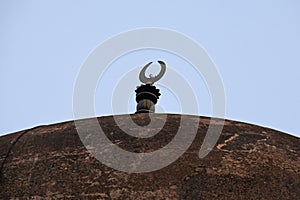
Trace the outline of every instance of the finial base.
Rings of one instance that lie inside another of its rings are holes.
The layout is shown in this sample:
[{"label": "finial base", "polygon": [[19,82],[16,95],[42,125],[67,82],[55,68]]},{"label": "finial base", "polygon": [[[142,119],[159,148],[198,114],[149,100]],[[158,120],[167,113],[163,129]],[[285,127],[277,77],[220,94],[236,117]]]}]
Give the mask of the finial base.
[{"label": "finial base", "polygon": [[136,102],[138,103],[136,109],[137,109],[136,113],[154,113],[155,111],[155,104],[156,104],[159,97],[160,96],[159,89],[158,90],[155,86],[148,84],[144,85],[142,85],[135,90],[136,94]]}]

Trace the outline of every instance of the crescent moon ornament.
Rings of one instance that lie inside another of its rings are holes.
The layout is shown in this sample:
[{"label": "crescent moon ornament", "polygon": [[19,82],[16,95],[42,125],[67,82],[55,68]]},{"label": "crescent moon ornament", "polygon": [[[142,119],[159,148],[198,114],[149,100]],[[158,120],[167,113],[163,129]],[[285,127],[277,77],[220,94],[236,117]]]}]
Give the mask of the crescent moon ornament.
[{"label": "crescent moon ornament", "polygon": [[158,75],[154,76],[153,77],[151,73],[149,77],[146,77],[145,73],[147,69],[152,63],[153,62],[150,62],[144,66],[139,75],[139,78],[142,83],[148,84],[152,85],[153,83],[159,81],[157,80],[161,79],[164,74],[166,70],[166,64],[162,61],[158,61],[159,65],[160,63],[161,69]]}]

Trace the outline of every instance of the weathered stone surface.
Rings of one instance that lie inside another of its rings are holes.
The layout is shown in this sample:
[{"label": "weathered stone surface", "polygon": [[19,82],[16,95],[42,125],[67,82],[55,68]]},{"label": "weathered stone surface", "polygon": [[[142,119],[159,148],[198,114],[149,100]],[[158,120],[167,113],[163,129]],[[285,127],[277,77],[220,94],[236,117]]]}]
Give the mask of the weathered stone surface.
[{"label": "weathered stone surface", "polygon": [[[163,169],[149,173],[131,174],[114,170],[102,164],[90,155],[79,138],[73,122],[67,122],[51,125],[38,127],[0,137],[0,170],[0,199],[297,199],[300,195],[300,139],[296,137],[273,130],[249,124],[227,120],[220,138],[214,149],[203,159],[198,158],[198,153],[210,121],[217,126],[219,120],[201,117],[197,135],[192,145],[178,160]],[[117,127],[112,117],[102,117],[98,119],[104,131],[109,139],[124,149],[134,152],[148,152],[161,148],[171,141],[177,131],[181,115],[168,115],[164,128],[154,137],[145,139],[137,138],[127,135]],[[149,124],[148,114],[136,114],[131,116],[137,124]],[[160,120],[160,115],[155,113],[154,120]],[[196,120],[198,116],[189,116],[190,120]],[[85,120],[88,126],[89,120]],[[88,131],[93,131],[91,127]]]}]

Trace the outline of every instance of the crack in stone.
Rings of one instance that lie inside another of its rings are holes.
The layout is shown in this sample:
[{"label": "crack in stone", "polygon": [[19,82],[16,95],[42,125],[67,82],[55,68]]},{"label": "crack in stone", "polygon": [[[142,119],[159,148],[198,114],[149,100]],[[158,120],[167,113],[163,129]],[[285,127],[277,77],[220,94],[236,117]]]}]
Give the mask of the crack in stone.
[{"label": "crack in stone", "polygon": [[230,150],[223,149],[221,148],[227,145],[227,143],[228,143],[238,137],[239,135],[235,133],[235,134],[226,140],[223,142],[225,143],[219,144],[215,147],[218,147],[216,148],[222,151],[230,152]]}]

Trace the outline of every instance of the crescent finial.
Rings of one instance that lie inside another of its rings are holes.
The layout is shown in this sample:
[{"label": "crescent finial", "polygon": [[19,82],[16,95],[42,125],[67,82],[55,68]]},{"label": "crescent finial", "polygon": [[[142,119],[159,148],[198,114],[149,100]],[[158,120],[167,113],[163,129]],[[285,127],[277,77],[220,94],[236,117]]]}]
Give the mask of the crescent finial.
[{"label": "crescent finial", "polygon": [[150,62],[144,66],[139,75],[139,78],[142,83],[148,84],[152,85],[153,83],[159,81],[157,80],[161,79],[164,74],[166,70],[166,64],[162,61],[158,61],[159,65],[160,63],[161,69],[158,75],[154,76],[150,75],[150,77],[146,77],[145,73],[147,68],[153,63],[151,62]]}]

